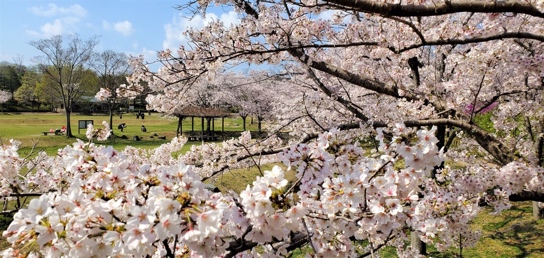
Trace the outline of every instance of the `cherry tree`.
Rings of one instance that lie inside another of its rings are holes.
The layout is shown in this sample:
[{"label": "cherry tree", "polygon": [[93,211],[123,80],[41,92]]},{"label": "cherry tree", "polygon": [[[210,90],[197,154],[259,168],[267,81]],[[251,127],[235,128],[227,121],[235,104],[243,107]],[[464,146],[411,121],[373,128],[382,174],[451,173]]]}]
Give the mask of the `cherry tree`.
[{"label": "cherry tree", "polygon": [[287,97],[287,95],[280,95],[281,91],[277,90],[279,84],[283,84],[277,77],[267,78],[268,75],[264,74],[259,74],[253,73],[248,76],[254,79],[258,79],[258,83],[250,89],[245,91],[250,95],[247,100],[246,107],[250,114],[251,114],[257,118],[258,128],[258,132],[262,132],[262,122],[266,119],[270,120],[273,116],[272,110],[274,103],[277,103],[279,98]]},{"label": "cherry tree", "polygon": [[0,103],[4,103],[10,100],[11,98],[11,94],[9,92],[2,90],[0,90]]},{"label": "cherry tree", "polygon": [[0,106],[1,108],[2,104],[10,100],[12,96],[8,91],[0,90]]},{"label": "cherry tree", "polygon": [[[210,1],[202,0],[185,6],[202,13],[212,4],[231,6],[240,14],[240,22],[226,27],[218,20],[201,29],[190,29],[186,34],[193,46],[160,52],[159,60],[165,67],[152,73],[140,58],[131,61],[134,73],[128,80],[127,93],[138,88],[136,82],[145,81],[154,92],[170,94],[182,102],[191,88],[219,79],[224,67],[243,63],[281,65],[291,83],[283,85],[292,96],[274,106],[280,121],[298,137],[285,144],[275,137],[255,142],[247,132],[238,139],[195,147],[180,157],[171,156],[185,141],[181,138],[153,150],[126,149],[121,153],[110,147],[80,142],[62,149],[56,157],[42,157],[48,162],[32,162],[35,173],[18,174],[26,159],[18,157],[16,142],[3,146],[2,181],[2,197],[15,198],[23,192],[36,191],[44,194],[16,213],[13,222],[4,235],[13,246],[1,254],[10,257],[28,252],[54,256],[111,256],[122,255],[175,257],[184,255],[238,257],[261,256],[263,251],[270,257],[283,256],[305,245],[317,256],[370,256],[384,246],[395,246],[400,257],[414,257],[421,251],[405,244],[411,234],[441,251],[451,247],[464,248],[478,241],[479,233],[471,229],[470,222],[481,210],[479,203],[486,202],[499,212],[510,207],[512,201],[544,201],[543,135],[542,90],[544,86],[544,1],[532,1],[366,1]],[[287,182],[284,170],[278,167],[265,171],[240,193],[214,193],[203,186],[225,171],[248,164],[257,156],[266,158],[267,162],[281,162],[296,173],[296,182]],[[483,112],[491,116],[493,130],[484,130],[478,122]],[[102,138],[100,129],[88,128],[88,139]],[[366,141],[372,143],[372,151],[363,145]],[[175,106],[164,101],[164,110]]]},{"label": "cherry tree", "polygon": [[222,88],[224,98],[228,106],[235,110],[242,119],[243,127],[244,132],[246,129],[246,120],[248,116],[252,115],[256,117],[258,121],[258,131],[261,132],[262,128],[262,120],[266,118],[270,118],[274,117],[273,111],[273,107],[279,98],[286,96],[281,94],[282,93],[280,84],[284,83],[276,75],[272,76],[263,71],[253,71],[245,75],[240,73],[236,74],[229,73],[220,75],[223,76],[227,75],[230,84]]}]

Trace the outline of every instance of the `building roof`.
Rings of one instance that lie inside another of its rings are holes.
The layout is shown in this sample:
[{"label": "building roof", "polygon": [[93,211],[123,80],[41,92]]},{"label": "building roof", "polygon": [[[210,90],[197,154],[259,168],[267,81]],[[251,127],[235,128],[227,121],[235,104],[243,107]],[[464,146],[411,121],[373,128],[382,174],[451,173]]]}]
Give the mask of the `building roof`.
[{"label": "building roof", "polygon": [[209,107],[187,106],[182,108],[181,109],[181,110],[174,112],[174,115],[178,116],[191,117],[225,117],[230,115],[230,114],[227,110],[218,108]]}]

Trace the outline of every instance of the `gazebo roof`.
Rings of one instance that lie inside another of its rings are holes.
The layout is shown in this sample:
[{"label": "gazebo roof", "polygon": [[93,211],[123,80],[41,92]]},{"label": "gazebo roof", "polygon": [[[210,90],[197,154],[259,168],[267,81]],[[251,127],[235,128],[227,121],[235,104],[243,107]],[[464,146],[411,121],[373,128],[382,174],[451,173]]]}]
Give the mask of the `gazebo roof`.
[{"label": "gazebo roof", "polygon": [[181,109],[181,110],[174,112],[174,115],[178,116],[191,117],[224,117],[229,116],[230,113],[226,110],[225,109],[206,107],[190,106],[186,106]]}]

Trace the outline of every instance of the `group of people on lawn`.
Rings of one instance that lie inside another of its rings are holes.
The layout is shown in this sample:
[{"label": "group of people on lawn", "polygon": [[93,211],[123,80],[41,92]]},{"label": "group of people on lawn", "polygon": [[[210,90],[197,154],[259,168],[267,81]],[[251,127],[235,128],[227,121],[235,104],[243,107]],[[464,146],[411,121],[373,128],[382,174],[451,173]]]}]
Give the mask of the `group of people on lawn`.
[{"label": "group of people on lawn", "polygon": [[[126,123],[122,123],[118,125],[118,129],[122,132],[123,132],[124,128],[128,127],[126,125]],[[145,126],[143,124],[141,127],[141,131],[143,132],[147,132],[147,130]]]},{"label": "group of people on lawn", "polygon": [[58,128],[56,129],[52,129],[52,128],[48,131],[51,133],[55,133],[55,135],[61,135],[65,133],[66,131],[66,126],[62,126],[59,130]]},{"label": "group of people on lawn", "polygon": [[[62,126],[62,128],[58,129],[58,128],[54,130],[55,129],[50,129],[49,132],[51,133],[55,133],[56,135],[63,134],[66,132],[66,126]],[[118,128],[122,133],[124,129],[125,128],[127,127],[126,123],[122,123],[118,125]],[[141,127],[141,131],[143,132],[147,132],[147,130],[145,126],[143,124]],[[137,113],[137,117],[142,117],[143,120],[145,115],[140,111],[138,115]]]}]

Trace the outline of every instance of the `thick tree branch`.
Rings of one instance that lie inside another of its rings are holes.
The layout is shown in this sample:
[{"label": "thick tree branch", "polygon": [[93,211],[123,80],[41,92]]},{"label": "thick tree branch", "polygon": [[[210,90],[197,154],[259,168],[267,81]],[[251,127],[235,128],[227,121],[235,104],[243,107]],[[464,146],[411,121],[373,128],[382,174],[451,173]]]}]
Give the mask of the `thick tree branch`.
[{"label": "thick tree branch", "polygon": [[446,125],[458,127],[473,137],[479,144],[483,148],[490,154],[500,163],[503,165],[505,165],[513,161],[514,159],[513,153],[505,146],[495,137],[481,128],[473,124],[468,123],[463,121],[450,119],[429,119],[431,120],[404,121],[405,125],[409,127],[423,126],[442,125]]},{"label": "thick tree branch", "polygon": [[528,191],[522,191],[522,192],[510,195],[509,198],[509,200],[514,202],[523,201],[531,201],[544,202],[544,193],[542,192]]},{"label": "thick tree branch", "polygon": [[306,68],[307,72],[310,76],[310,77],[316,84],[320,90],[328,96],[335,99],[335,100],[341,104],[347,109],[352,112],[355,116],[361,120],[361,121],[366,122],[370,119],[362,113],[349,101],[340,96],[334,96],[333,92],[330,91],[321,81],[313,71],[311,68]]},{"label": "thick tree branch", "polygon": [[475,43],[479,43],[498,40],[509,39],[531,39],[539,41],[544,42],[544,36],[536,34],[525,32],[506,32],[498,34],[489,36],[457,39],[453,38],[430,41],[415,44],[396,50],[392,49],[394,52],[399,53],[418,48],[425,46],[455,45],[461,45]]},{"label": "thick tree branch", "polygon": [[303,63],[314,69],[321,71],[334,76],[351,83],[373,91],[379,93],[398,98],[404,98],[410,101],[415,100],[419,100],[419,97],[413,94],[407,92],[405,95],[401,95],[398,88],[394,86],[389,86],[379,81],[374,80],[367,78],[361,76],[339,67],[333,66],[325,62],[312,60],[310,57],[301,51],[296,49],[289,49],[289,53]]},{"label": "thick tree branch", "polygon": [[[229,252],[224,256],[225,258],[232,257],[236,256],[236,254],[249,250],[258,245],[258,243],[240,240],[236,240],[229,243],[229,247],[227,249]],[[308,243],[307,236],[306,234],[299,232],[294,232],[289,242],[289,246],[285,249],[288,251],[292,251],[303,246]]]},{"label": "thick tree branch", "polygon": [[544,13],[540,11],[529,3],[525,2],[512,0],[492,1],[461,0],[459,1],[446,1],[443,3],[435,3],[432,5],[400,4],[392,3],[382,3],[378,1],[368,0],[328,0],[323,4],[319,3],[318,5],[327,5],[335,8],[355,11],[367,13],[371,13],[392,16],[406,17],[415,16],[438,16],[462,12],[491,13],[496,13],[509,12],[526,14],[532,16],[544,18]]},{"label": "thick tree branch", "polygon": [[234,0],[236,1],[232,1],[236,4],[236,6],[244,10],[246,14],[247,14],[257,19],[259,18],[259,14],[258,13],[247,1],[243,0]]}]

